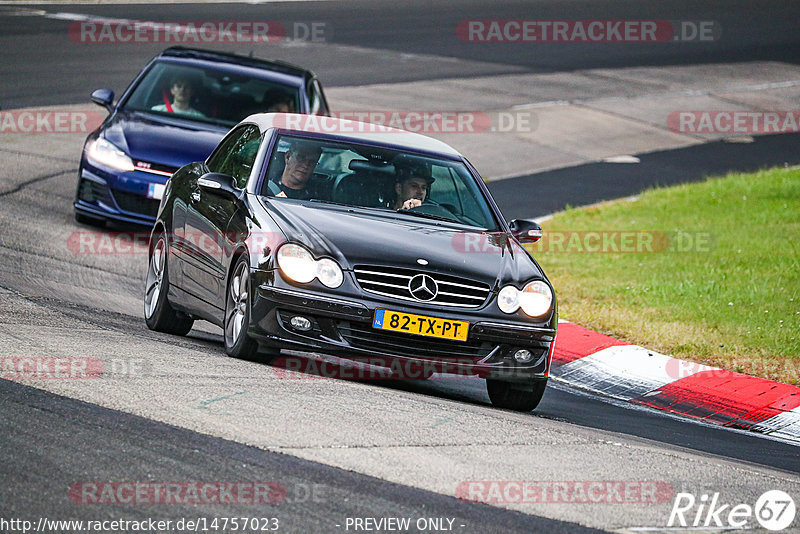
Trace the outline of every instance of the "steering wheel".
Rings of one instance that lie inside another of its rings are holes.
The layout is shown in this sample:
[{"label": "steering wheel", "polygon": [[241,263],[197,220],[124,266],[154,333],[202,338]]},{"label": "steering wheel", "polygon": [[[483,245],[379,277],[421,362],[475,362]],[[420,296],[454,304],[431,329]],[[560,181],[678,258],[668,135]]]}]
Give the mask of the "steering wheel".
[{"label": "steering wheel", "polygon": [[411,208],[411,210],[427,214],[446,218],[458,221],[456,217],[452,212],[433,200],[427,200],[419,206]]}]

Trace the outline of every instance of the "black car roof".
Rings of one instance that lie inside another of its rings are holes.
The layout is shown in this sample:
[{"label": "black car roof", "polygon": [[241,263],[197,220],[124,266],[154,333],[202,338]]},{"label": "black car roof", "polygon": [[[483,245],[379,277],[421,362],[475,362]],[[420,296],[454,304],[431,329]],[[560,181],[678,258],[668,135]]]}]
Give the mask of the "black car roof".
[{"label": "black car roof", "polygon": [[309,70],[290,63],[278,60],[267,60],[231,53],[183,47],[170,47],[159,54],[160,57],[178,57],[200,59],[212,61],[217,61],[259,68],[267,68],[274,71],[303,78],[308,77],[314,77],[314,73]]}]

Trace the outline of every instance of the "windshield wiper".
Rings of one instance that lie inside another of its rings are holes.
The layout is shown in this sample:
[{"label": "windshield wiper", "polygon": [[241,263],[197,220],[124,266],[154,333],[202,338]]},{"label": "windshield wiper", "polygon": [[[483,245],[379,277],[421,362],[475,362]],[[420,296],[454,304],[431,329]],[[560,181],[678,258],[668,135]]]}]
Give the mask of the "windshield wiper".
[{"label": "windshield wiper", "polygon": [[387,211],[386,208],[371,207],[367,206],[362,206],[354,204],[343,203],[334,201],[315,198],[311,198],[313,199],[308,199],[308,202],[316,203],[320,203],[333,205],[347,207],[351,211],[355,209],[362,210],[368,210],[373,211],[377,210],[382,211]]},{"label": "windshield wiper", "polygon": [[309,202],[318,203],[322,203],[342,206],[351,207],[356,207],[358,206],[353,206],[349,204],[327,200],[315,198],[313,198],[308,200]]},{"label": "windshield wiper", "polygon": [[425,218],[447,222],[451,223],[462,224],[457,219],[440,216],[417,211],[411,209],[402,208],[395,210],[398,213],[408,214],[414,216],[418,217]]}]

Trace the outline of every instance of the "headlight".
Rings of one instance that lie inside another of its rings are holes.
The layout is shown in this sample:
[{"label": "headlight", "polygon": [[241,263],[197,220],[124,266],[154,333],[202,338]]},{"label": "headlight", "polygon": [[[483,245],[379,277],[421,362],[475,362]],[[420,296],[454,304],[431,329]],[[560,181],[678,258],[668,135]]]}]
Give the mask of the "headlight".
[{"label": "headlight", "polygon": [[309,283],[316,277],[317,265],[311,253],[301,246],[292,244],[288,244],[281,247],[277,256],[278,264],[283,273],[292,280],[301,283]]},{"label": "headlight", "polygon": [[277,252],[277,262],[282,272],[293,281],[300,283],[308,283],[317,278],[326,286],[332,288],[339,287],[343,281],[343,274],[338,264],[333,260],[326,258],[315,260],[310,252],[300,245],[292,244],[285,244]]},{"label": "headlight", "polygon": [[327,258],[323,258],[317,262],[317,269],[316,276],[324,285],[330,288],[335,288],[340,286],[343,281],[343,273],[337,263],[332,260]]},{"label": "headlight", "polygon": [[87,157],[95,163],[121,171],[134,171],[134,166],[132,160],[125,152],[115,145],[103,138],[99,138],[90,143],[87,149]]},{"label": "headlight", "polygon": [[538,280],[527,283],[521,291],[513,286],[506,286],[502,288],[498,294],[498,307],[505,313],[509,314],[514,313],[521,308],[526,315],[536,318],[543,316],[549,312],[552,306],[553,298],[552,290],[545,282]]},{"label": "headlight", "polygon": [[519,290],[512,286],[505,286],[500,291],[498,295],[498,305],[503,312],[509,314],[516,312],[519,307]]},{"label": "headlight", "polygon": [[525,313],[532,317],[540,317],[546,314],[550,311],[553,300],[553,294],[551,289],[545,282],[537,280],[527,284],[519,295],[520,306]]}]

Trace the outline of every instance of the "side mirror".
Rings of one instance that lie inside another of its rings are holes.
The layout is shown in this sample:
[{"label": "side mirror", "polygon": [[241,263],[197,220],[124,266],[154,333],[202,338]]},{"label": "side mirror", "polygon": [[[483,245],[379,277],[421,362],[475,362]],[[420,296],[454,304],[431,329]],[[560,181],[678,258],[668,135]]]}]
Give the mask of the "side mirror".
[{"label": "side mirror", "polygon": [[541,226],[534,221],[525,219],[514,219],[509,224],[512,234],[521,243],[533,243],[539,241],[543,234]]},{"label": "side mirror", "polygon": [[113,111],[114,92],[109,89],[96,89],[91,95],[91,101],[97,104],[106,108],[109,112]]},{"label": "side mirror", "polygon": [[208,173],[198,178],[197,183],[201,190],[221,196],[232,198],[237,197],[237,189],[234,184],[234,180],[232,176],[222,173]]}]

